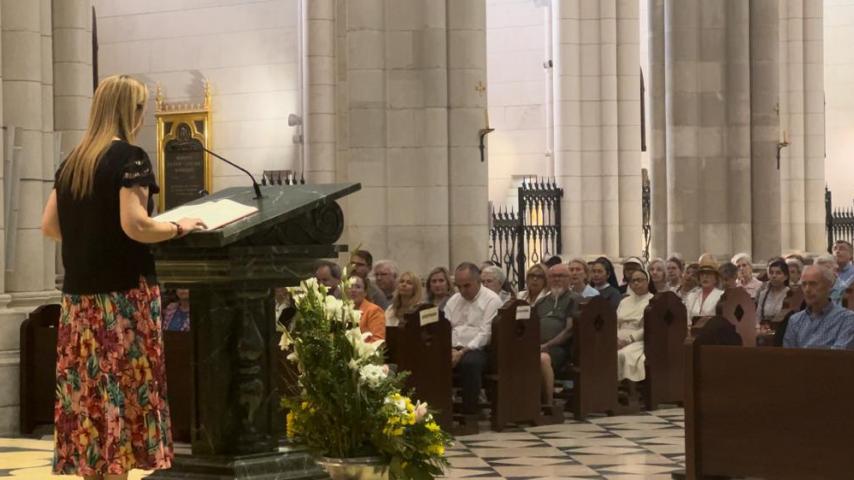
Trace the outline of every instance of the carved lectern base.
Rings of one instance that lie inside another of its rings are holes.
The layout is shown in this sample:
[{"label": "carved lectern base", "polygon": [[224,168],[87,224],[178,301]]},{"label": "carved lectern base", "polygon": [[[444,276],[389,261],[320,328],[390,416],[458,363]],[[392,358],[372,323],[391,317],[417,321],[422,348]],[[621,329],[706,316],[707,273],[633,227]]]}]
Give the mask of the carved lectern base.
[{"label": "carved lectern base", "polygon": [[279,452],[238,456],[202,456],[176,455],[172,470],[159,470],[147,478],[169,480],[221,480],[228,479],[277,480],[296,480],[329,478],[326,473],[304,449],[282,447]]}]

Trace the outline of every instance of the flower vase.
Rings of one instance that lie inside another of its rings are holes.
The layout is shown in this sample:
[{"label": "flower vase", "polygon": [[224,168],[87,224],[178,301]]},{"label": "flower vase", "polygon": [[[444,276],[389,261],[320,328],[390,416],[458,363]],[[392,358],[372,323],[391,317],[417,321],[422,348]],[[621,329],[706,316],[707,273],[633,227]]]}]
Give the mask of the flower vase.
[{"label": "flower vase", "polygon": [[388,464],[380,457],[367,457],[339,458],[321,457],[316,460],[324,469],[328,473],[332,480],[388,480],[389,476],[388,471]]}]

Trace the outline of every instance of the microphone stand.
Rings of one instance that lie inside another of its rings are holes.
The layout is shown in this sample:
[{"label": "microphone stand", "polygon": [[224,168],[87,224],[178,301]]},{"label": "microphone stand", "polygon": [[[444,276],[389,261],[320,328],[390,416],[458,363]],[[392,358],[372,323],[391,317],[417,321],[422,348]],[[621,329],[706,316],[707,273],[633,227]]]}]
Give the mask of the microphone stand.
[{"label": "microphone stand", "polygon": [[193,144],[198,147],[205,152],[219,159],[232,166],[245,173],[249,176],[252,181],[254,191],[256,196],[254,199],[259,199],[263,198],[259,185],[252,174],[244,168],[234,163],[214,152],[208,149],[199,143]]}]

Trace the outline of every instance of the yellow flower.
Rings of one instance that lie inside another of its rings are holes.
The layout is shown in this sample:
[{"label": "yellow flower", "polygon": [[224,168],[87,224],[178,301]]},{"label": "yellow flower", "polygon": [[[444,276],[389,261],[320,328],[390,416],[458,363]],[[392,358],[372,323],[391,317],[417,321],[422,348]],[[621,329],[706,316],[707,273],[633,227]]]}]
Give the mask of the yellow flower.
[{"label": "yellow flower", "polygon": [[293,411],[290,411],[287,415],[286,419],[287,423],[287,436],[290,438],[295,438],[296,434],[295,416]]},{"label": "yellow flower", "polygon": [[310,409],[309,408],[309,404],[307,401],[303,401],[301,404],[301,409],[306,410]]},{"label": "yellow flower", "polygon": [[436,423],[432,421],[426,424],[426,428],[431,432],[435,433],[440,431],[441,430],[437,423]]},{"label": "yellow flower", "polygon": [[440,456],[444,455],[445,449],[443,444],[441,443],[437,443],[439,444],[433,444],[429,446],[428,445],[427,452],[429,454],[433,454],[439,456]]}]

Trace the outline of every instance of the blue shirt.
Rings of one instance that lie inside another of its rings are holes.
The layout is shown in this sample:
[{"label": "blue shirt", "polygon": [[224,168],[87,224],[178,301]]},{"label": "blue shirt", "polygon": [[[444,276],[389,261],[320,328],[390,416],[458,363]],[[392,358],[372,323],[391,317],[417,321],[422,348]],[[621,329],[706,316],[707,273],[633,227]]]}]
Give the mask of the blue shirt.
[{"label": "blue shirt", "polygon": [[843,281],[841,277],[837,277],[836,281],[832,287],[829,295],[831,302],[837,305],[842,306],[842,299],[845,291],[848,287],[847,283]]},{"label": "blue shirt", "polygon": [[808,308],[795,314],[790,318],[784,337],[783,346],[790,348],[815,348],[848,349],[854,350],[854,313],[830,301],[819,314],[815,314]]},{"label": "blue shirt", "polygon": [[589,298],[593,297],[601,295],[600,294],[599,290],[596,289],[589,285],[586,285],[584,289],[581,293],[582,298]]},{"label": "blue shirt", "polygon": [[846,268],[839,269],[838,274],[838,278],[847,286],[851,285],[852,281],[854,278],[854,265],[850,262],[844,267]]}]

